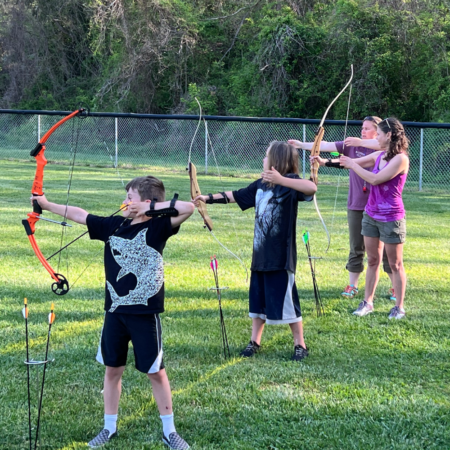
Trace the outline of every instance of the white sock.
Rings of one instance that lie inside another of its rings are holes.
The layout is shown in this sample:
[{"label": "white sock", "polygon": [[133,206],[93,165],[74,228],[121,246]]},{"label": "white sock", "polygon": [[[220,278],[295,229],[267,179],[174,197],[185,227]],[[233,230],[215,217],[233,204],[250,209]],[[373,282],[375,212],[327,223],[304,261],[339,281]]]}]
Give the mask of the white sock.
[{"label": "white sock", "polygon": [[107,429],[110,433],[110,435],[117,431],[117,419],[118,415],[117,414],[113,415],[104,414],[104,429]]},{"label": "white sock", "polygon": [[169,438],[170,434],[177,431],[176,430],[174,424],[174,417],[173,413],[169,415],[160,415],[160,417],[162,421],[163,429],[163,433],[166,438]]}]

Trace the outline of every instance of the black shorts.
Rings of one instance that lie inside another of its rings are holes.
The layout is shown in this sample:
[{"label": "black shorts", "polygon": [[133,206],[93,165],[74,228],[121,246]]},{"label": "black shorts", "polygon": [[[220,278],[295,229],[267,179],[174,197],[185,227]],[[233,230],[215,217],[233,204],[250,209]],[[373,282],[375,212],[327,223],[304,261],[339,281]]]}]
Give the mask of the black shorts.
[{"label": "black shorts", "polygon": [[126,314],[106,312],[96,359],[100,363],[110,367],[120,367],[126,365],[129,341],[132,341],[135,358],[135,366],[138,371],[145,373],[155,373],[164,368],[163,360],[161,323],[159,314]]},{"label": "black shorts", "polygon": [[298,294],[295,282],[295,273],[284,270],[266,272],[252,271],[251,275],[249,297],[249,316],[252,318],[259,318],[265,320],[267,324],[288,324],[302,321],[301,311]]}]

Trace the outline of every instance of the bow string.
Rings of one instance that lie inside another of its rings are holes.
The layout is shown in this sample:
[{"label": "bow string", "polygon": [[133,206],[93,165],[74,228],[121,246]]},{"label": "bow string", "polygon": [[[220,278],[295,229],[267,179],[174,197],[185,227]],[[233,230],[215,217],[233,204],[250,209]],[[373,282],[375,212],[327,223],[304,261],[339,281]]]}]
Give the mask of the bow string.
[{"label": "bow string", "polygon": [[[190,180],[190,189],[191,199],[194,200],[197,196],[201,195],[201,191],[198,183],[197,176],[197,170],[195,165],[191,162],[191,158],[192,148],[197,134],[201,124],[202,118],[202,109],[199,101],[195,98],[199,106],[200,111],[199,118],[192,140],[191,140],[188,157],[188,165],[187,169],[189,174]],[[213,224],[211,219],[208,214],[207,210],[206,203],[201,201],[197,209],[203,219],[205,227],[212,233]]]}]

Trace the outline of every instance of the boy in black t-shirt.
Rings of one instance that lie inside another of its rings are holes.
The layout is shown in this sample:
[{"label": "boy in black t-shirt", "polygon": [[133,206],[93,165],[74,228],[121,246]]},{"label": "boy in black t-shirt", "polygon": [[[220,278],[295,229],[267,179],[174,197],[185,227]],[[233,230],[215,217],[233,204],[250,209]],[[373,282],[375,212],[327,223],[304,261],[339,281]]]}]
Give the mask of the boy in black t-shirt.
[{"label": "boy in black t-shirt", "polygon": [[304,341],[301,311],[295,280],[295,274],[297,259],[296,234],[296,225],[299,201],[311,201],[317,189],[313,182],[301,179],[298,174],[298,152],[294,147],[284,142],[274,141],[269,145],[263,163],[262,177],[243,189],[216,194],[200,195],[193,200],[196,205],[201,201],[208,203],[237,203],[241,209],[255,208],[255,225],[249,296],[249,315],[252,319],[252,336],[249,344],[240,354],[245,357],[253,356],[259,350],[262,335],[265,324],[289,324],[294,337],[294,353],[291,359],[299,361],[309,355]]},{"label": "boy in black t-shirt", "polygon": [[105,365],[104,395],[105,424],[102,431],[87,444],[92,448],[101,447],[117,434],[117,417],[121,388],[121,379],[126,363],[129,340],[133,343],[136,369],[147,374],[152,384],[153,394],[159,410],[163,426],[163,442],[172,449],[188,449],[188,444],[175,432],[170,385],[164,367],[159,313],[164,312],[164,278],[162,253],[168,239],[178,233],[180,225],[194,212],[193,203],[177,201],[165,202],[165,191],[163,183],[156,178],[149,176],[135,178],[126,186],[127,194],[123,216],[100,217],[89,214],[81,208],[56,204],[48,202],[45,196],[33,197],[43,209],[62,216],[81,224],[86,224],[91,238],[105,242],[104,259],[106,280],[105,293],[105,318],[96,360]]}]

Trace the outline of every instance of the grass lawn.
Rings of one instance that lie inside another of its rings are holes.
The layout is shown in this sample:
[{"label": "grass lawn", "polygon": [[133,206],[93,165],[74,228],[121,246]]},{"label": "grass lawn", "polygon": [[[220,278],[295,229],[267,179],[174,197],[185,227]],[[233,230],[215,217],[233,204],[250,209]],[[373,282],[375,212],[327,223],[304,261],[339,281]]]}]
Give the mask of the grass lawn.
[{"label": "grass lawn", "polygon": [[[386,296],[389,286],[388,277],[382,273],[373,314],[359,319],[351,314],[363,296],[364,282],[359,297],[349,301],[339,296],[348,279],[345,267],[348,250],[346,219],[346,187],[340,189],[334,214],[335,185],[319,185],[318,203],[331,234],[331,249],[325,255],[326,237],[312,203],[299,205],[297,283],[304,317],[305,339],[311,355],[301,363],[291,363],[292,340],[288,326],[266,327],[260,354],[248,361],[236,356],[249,341],[251,326],[247,308],[248,283],[243,267],[204,230],[198,213],[185,223],[178,235],[170,239],[164,252],[166,283],[166,312],[162,315],[166,369],[172,386],[177,431],[196,449],[450,449],[450,283],[450,196],[445,194],[405,192],[408,234],[404,257],[408,282],[405,304],[407,319],[389,322],[387,316],[392,304]],[[27,449],[27,402],[25,356],[25,327],[21,312],[24,296],[29,299],[30,353],[35,360],[44,357],[47,328],[46,317],[54,300],[56,319],[52,332],[50,357],[56,360],[47,367],[41,430],[41,449],[81,449],[101,429],[103,422],[102,388],[104,368],[94,361],[103,317],[103,285],[102,244],[83,238],[69,249],[69,268],[65,257],[60,260],[60,270],[72,284],[90,263],[67,296],[57,297],[50,291],[51,279],[35,257],[20,220],[30,211],[29,198],[35,163],[1,161],[0,202],[2,220],[0,246],[0,349],[1,367],[0,390],[0,449]],[[160,420],[147,377],[134,369],[134,357],[130,350],[119,411],[119,438],[111,442],[108,449],[163,449]],[[93,167],[75,167],[70,203],[105,216],[117,209],[125,196],[113,170]],[[250,265],[254,211],[241,212],[236,205],[213,205],[208,207],[217,238]],[[223,293],[224,314],[233,358],[227,360],[221,356],[220,324],[215,293],[207,290],[214,285],[209,256],[218,256],[220,283],[231,288]],[[303,228],[310,229],[312,254],[324,257],[316,263],[318,282],[326,312],[320,319],[315,314],[311,276],[300,234]],[[47,165],[45,185],[49,200],[65,203],[68,167],[59,165]],[[37,225],[36,238],[45,256],[60,248],[60,226],[42,222]],[[181,199],[189,199],[188,174],[167,171],[151,172],[164,180],[168,198],[178,191]],[[199,176],[199,183],[204,193],[246,186],[250,180]],[[121,171],[125,180],[147,173],[141,169]],[[67,240],[79,234],[85,229],[77,225],[68,230]],[[37,370],[33,370],[33,407],[36,403]]]}]

